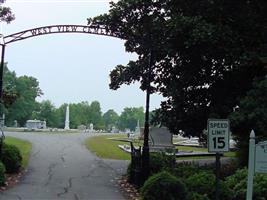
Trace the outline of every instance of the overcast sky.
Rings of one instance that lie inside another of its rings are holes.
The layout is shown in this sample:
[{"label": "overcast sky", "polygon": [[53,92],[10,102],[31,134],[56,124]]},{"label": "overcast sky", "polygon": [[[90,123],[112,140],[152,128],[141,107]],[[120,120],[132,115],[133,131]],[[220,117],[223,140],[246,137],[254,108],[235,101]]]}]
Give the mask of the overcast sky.
[{"label": "overcast sky", "polygon": [[[108,86],[109,82],[109,72],[118,64],[126,64],[131,60],[135,60],[138,56],[125,52],[124,41],[115,38],[85,34],[70,33],[72,34],[54,34],[43,36],[39,36],[16,42],[7,45],[5,60],[8,64],[9,69],[16,72],[18,76],[25,75],[36,77],[44,94],[38,101],[49,99],[57,107],[64,103],[77,103],[83,101],[91,102],[97,99],[100,103],[102,108],[102,112],[106,112],[109,109],[113,109],[117,112],[121,112],[124,107],[137,107],[141,106],[145,107],[145,93],[139,89],[139,84],[135,84],[130,86],[126,85],[116,91],[110,90]],[[9,24],[2,24],[2,31],[5,36],[28,29],[49,25],[70,24],[86,25],[88,17],[93,17],[108,12],[109,8],[108,0],[88,0],[84,1],[52,0],[7,0],[5,5],[10,7],[16,16],[16,20]],[[162,97],[157,95],[151,95],[151,110],[159,106]]]}]

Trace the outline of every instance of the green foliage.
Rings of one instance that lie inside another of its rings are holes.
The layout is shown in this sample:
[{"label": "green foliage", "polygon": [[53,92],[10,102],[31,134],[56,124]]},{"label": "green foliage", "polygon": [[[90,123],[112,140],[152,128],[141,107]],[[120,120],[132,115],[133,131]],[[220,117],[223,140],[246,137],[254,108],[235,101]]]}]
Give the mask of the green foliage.
[{"label": "green foliage", "polygon": [[94,125],[94,128],[98,130],[102,129],[103,131],[105,127],[104,126],[104,122],[102,117],[102,113],[100,105],[101,104],[97,101],[93,101],[90,105],[90,119],[91,123],[95,124]]},{"label": "green foliage", "polygon": [[103,120],[105,125],[105,129],[109,131],[111,130],[114,125],[116,127],[118,123],[119,117],[119,115],[112,109],[109,110],[105,113],[103,115]]},{"label": "green foliage", "polygon": [[158,173],[164,170],[170,171],[169,170],[173,168],[174,168],[175,162],[175,156],[171,155],[167,155],[163,152],[158,152],[160,153],[150,153],[150,174],[153,175],[153,174]]},{"label": "green foliage", "polygon": [[211,200],[206,196],[202,195],[195,192],[190,192],[187,198],[187,200]]},{"label": "green foliage", "polygon": [[[15,15],[14,15],[9,7],[6,7],[0,6],[0,22],[4,22],[3,21],[7,23],[9,23],[15,19]],[[0,5],[5,2],[6,1],[1,1]]]},{"label": "green foliage", "polygon": [[[233,198],[233,200],[245,199],[246,198],[247,186],[247,176],[248,172],[247,169],[239,169],[241,170],[237,170],[236,173],[231,176],[227,177],[225,182],[228,187],[232,190]],[[257,174],[254,176],[253,193],[253,200],[261,200],[266,198],[267,194],[267,175],[261,174]]]},{"label": "green foliage", "polygon": [[21,154],[19,150],[16,146],[4,143],[2,150],[2,157],[1,159],[4,165],[5,165],[6,171],[8,173],[14,173],[18,172],[22,164],[22,158]]},{"label": "green foliage", "polygon": [[144,184],[144,185],[141,189],[141,195],[143,199],[144,200],[160,200],[158,199],[167,200],[183,200],[186,198],[187,192],[185,185],[177,178],[165,171],[163,171],[150,177],[149,178]]},{"label": "green foliage", "polygon": [[5,68],[4,73],[4,90],[11,94],[15,94],[16,96],[15,101],[9,104],[11,104],[12,105],[8,105],[6,112],[6,121],[7,125],[13,125],[15,119],[20,124],[18,125],[24,126],[27,120],[31,118],[32,113],[35,109],[37,105],[36,100],[35,102],[36,97],[41,95],[43,93],[42,92],[39,87],[39,84],[36,78],[32,77],[24,76],[17,77],[15,73],[8,70],[8,68]]},{"label": "green foliage", "polygon": [[91,123],[94,125],[94,129],[98,130],[100,129],[104,129],[104,121],[103,121],[101,109],[100,104],[98,101],[94,101],[90,104],[87,102],[83,102],[76,104],[70,104],[70,108],[69,106],[70,112],[70,127],[73,128],[78,128],[76,127],[82,124],[88,127]]},{"label": "green foliage", "polygon": [[[205,171],[202,169],[197,165],[189,163],[179,163],[178,165],[177,163],[174,169],[172,169],[172,174],[179,178],[183,179],[184,180],[191,176],[195,175],[193,174],[197,174]],[[211,172],[210,169],[209,172]]]},{"label": "green foliage", "polygon": [[0,160],[0,186],[3,186],[5,183],[5,172],[6,170],[4,165]]},{"label": "green foliage", "polygon": [[12,137],[7,136],[6,138],[5,136],[5,143],[7,144],[11,144],[17,147],[19,150],[22,156],[22,167],[25,168],[28,164],[31,152],[32,146],[32,144],[28,141]]},{"label": "green foliage", "polygon": [[48,127],[57,127],[59,123],[57,115],[55,106],[48,100],[46,100],[36,104],[37,105],[35,111],[33,111],[32,115],[32,119],[37,119],[41,120],[46,121],[47,128]]},{"label": "green foliage", "polygon": [[[215,195],[215,177],[213,173],[202,171],[203,172],[196,173],[188,177],[185,181],[187,187],[190,191],[195,192],[202,195],[211,198],[209,199],[214,199]],[[223,200],[231,200],[232,196],[231,192],[227,185],[224,182],[220,181],[220,199]]]},{"label": "green foliage", "polygon": [[141,127],[143,126],[144,122],[144,111],[143,107],[133,107],[131,108],[125,107],[119,118],[118,126],[120,130],[124,130],[127,128],[128,128],[132,131],[134,131],[137,125],[139,119],[139,123]]},{"label": "green foliage", "polygon": [[186,181],[186,184],[189,190],[204,195],[211,197],[215,190],[215,178],[214,174],[205,172],[199,172],[201,173],[196,173],[191,176],[188,177]]},{"label": "green foliage", "polygon": [[206,126],[207,118],[212,117],[225,118],[231,113],[233,108],[252,86],[252,81],[257,77],[264,77],[266,73],[261,57],[266,55],[266,20],[262,20],[266,17],[267,2],[262,0],[250,1],[239,0],[226,3],[219,0],[212,1],[178,0],[157,1],[151,0],[121,0],[116,3],[111,3],[111,8],[108,13],[88,20],[90,25],[100,25],[113,34],[124,39],[126,51],[134,52],[139,55],[138,60],[129,62],[126,66],[118,65],[110,74],[111,81],[110,88],[117,89],[123,84],[130,84],[136,81],[140,82],[143,90],[147,88],[147,80],[150,52],[152,52],[151,61],[152,69],[152,91],[161,93],[166,99],[161,105],[161,109],[156,112],[157,123],[165,125],[173,132],[177,132],[182,129],[188,134],[193,135],[201,133]]},{"label": "green foliage", "polygon": [[121,150],[122,149],[118,148],[118,145],[122,145],[126,143],[125,142],[113,140],[108,139],[111,137],[117,138],[116,137],[120,138],[122,136],[120,135],[100,135],[102,136],[97,136],[88,138],[85,142],[86,147],[92,152],[96,153],[96,155],[102,158],[110,159],[129,160],[130,158],[130,154]]},{"label": "green foliage", "polygon": [[239,149],[238,156],[241,165],[246,166],[248,162],[248,149],[249,135],[252,128],[255,132],[257,137],[267,137],[267,123],[266,125],[267,117],[267,78],[262,80],[258,80],[254,81],[253,87],[241,101],[240,101],[238,110],[230,115],[231,125],[231,129],[237,140]]}]

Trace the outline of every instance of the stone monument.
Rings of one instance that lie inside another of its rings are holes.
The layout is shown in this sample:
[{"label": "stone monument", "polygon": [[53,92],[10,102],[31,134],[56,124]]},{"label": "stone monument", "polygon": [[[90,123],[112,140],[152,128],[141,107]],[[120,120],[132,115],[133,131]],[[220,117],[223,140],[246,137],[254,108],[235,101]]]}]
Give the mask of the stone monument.
[{"label": "stone monument", "polygon": [[172,133],[165,127],[158,128],[154,127],[152,128],[150,128],[149,137],[150,135],[149,141],[150,139],[150,146],[149,144],[150,151],[165,151],[168,149],[174,151],[175,147],[173,144],[172,137]]},{"label": "stone monument", "polygon": [[90,133],[94,132],[94,130],[93,123],[90,123],[89,126],[89,131]]},{"label": "stone monument", "polygon": [[64,129],[67,130],[71,129],[69,127],[69,106],[68,104],[66,108],[65,121],[65,125]]},{"label": "stone monument", "polygon": [[137,124],[137,125],[135,129],[135,134],[134,132],[135,136],[135,137],[140,138],[141,136],[141,131],[139,121],[138,119]]}]

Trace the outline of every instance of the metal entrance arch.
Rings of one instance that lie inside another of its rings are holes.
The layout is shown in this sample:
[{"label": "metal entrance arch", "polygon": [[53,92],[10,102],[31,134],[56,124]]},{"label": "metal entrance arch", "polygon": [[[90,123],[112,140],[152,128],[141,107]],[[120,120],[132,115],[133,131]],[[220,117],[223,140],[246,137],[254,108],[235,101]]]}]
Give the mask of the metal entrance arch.
[{"label": "metal entrance arch", "polygon": [[112,32],[105,26],[97,25],[91,25],[87,26],[81,25],[53,25],[49,26],[46,26],[34,28],[35,29],[30,29],[16,33],[5,36],[0,37],[1,41],[0,45],[2,46],[1,56],[0,75],[0,100],[2,104],[3,96],[3,72],[4,66],[5,48],[7,44],[22,40],[33,37],[51,34],[62,33],[79,33],[90,34],[101,35],[123,39],[125,38],[120,37],[119,34]]},{"label": "metal entrance arch", "polygon": [[[0,44],[2,47],[1,55],[0,76],[0,104],[3,104],[3,76],[4,64],[5,48],[7,44],[37,36],[52,34],[61,33],[79,33],[100,35],[118,38],[121,39],[126,39],[118,32],[111,31],[108,27],[104,25],[94,24],[91,21],[88,26],[80,25],[56,25],[46,26],[30,29],[16,33],[6,36],[0,35]],[[144,135],[142,162],[143,180],[147,178],[149,174],[149,147],[148,143],[149,127],[149,109],[151,88],[150,85],[151,80],[152,56],[151,57],[152,51],[150,46],[149,53],[149,58],[147,83],[146,98],[145,120]],[[0,142],[0,156],[1,154],[1,140]]]}]

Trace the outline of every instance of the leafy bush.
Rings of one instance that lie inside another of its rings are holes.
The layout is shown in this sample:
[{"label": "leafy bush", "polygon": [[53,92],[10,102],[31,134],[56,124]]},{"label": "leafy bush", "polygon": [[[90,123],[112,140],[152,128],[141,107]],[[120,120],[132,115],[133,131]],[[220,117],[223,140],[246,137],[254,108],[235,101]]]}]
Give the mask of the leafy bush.
[{"label": "leafy bush", "polygon": [[[203,172],[195,173],[194,175],[190,176],[185,180],[187,188],[192,192],[195,192],[204,196],[205,197],[209,197],[210,199],[214,199],[215,195],[215,187],[216,183],[215,181],[215,177],[213,173],[209,172],[201,171]],[[231,191],[226,184],[222,181],[220,181],[220,200],[231,200],[232,198]]]},{"label": "leafy bush", "polygon": [[225,179],[225,178],[234,174],[238,168],[238,164],[237,160],[233,159],[221,165],[220,176],[220,178]]},{"label": "leafy bush", "polygon": [[190,193],[187,198],[187,200],[211,200],[206,196],[202,195],[195,192],[190,192]]},{"label": "leafy bush", "polygon": [[215,177],[212,173],[206,172],[199,172],[201,173],[193,174],[193,175],[188,177],[186,181],[186,184],[189,190],[209,197],[214,193],[215,189]]},{"label": "leafy bush", "polygon": [[[233,196],[233,200],[245,199],[246,198],[247,184],[247,176],[248,172],[247,169],[240,169],[242,170],[237,170],[235,174],[231,176],[227,177],[225,182],[228,187],[232,190]],[[253,191],[253,200],[261,200],[266,199],[267,195],[267,175],[260,174],[256,174],[254,178]]]},{"label": "leafy bush", "polygon": [[158,152],[160,153],[151,153],[150,156],[150,174],[152,175],[156,173],[160,172],[164,170],[168,170],[174,168],[175,164],[175,156],[173,155],[167,155],[163,152]]},{"label": "leafy bush", "polygon": [[4,164],[0,161],[0,185],[4,185],[5,181],[5,170],[6,172]]},{"label": "leafy bush", "polygon": [[19,168],[20,169],[22,162],[22,158],[21,154],[19,150],[16,146],[7,144],[5,144],[3,145],[2,154],[2,161],[5,166],[7,174],[8,173],[13,173],[18,172]]},{"label": "leafy bush", "polygon": [[193,175],[197,173],[204,172],[204,169],[202,169],[196,164],[188,163],[184,162],[182,163],[176,164],[176,167],[175,168],[171,170],[172,174],[178,178],[187,179],[188,177]]},{"label": "leafy bush", "polygon": [[160,200],[158,199],[165,200],[182,200],[186,199],[187,193],[187,191],[185,185],[177,178],[169,173],[165,171],[162,171],[161,173],[155,174],[148,179],[144,184],[144,185],[141,189],[141,195],[143,199],[144,200]]}]

